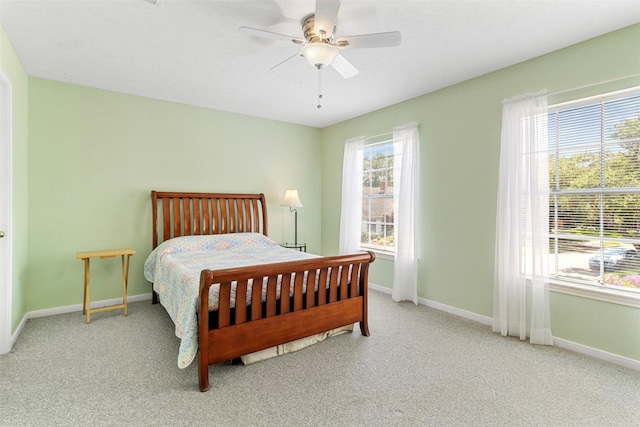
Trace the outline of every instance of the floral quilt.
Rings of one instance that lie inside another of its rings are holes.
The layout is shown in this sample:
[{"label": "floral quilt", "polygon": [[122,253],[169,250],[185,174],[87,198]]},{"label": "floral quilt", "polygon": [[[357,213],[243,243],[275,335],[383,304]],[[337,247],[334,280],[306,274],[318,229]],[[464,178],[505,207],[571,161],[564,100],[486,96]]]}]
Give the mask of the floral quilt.
[{"label": "floral quilt", "polygon": [[[234,233],[222,235],[185,236],[167,240],[154,249],[144,263],[144,277],[153,283],[153,288],[175,324],[175,333],[181,340],[178,358],[178,366],[185,369],[194,359],[198,350],[197,305],[200,274],[203,269],[219,269],[297,260],[316,256],[304,252],[284,248],[264,235],[256,233]],[[209,310],[218,309],[219,286],[214,285],[210,287]],[[251,287],[248,286],[247,304],[250,304]],[[235,285],[232,289],[232,296],[235,301]],[[263,286],[263,298],[266,291]]]}]

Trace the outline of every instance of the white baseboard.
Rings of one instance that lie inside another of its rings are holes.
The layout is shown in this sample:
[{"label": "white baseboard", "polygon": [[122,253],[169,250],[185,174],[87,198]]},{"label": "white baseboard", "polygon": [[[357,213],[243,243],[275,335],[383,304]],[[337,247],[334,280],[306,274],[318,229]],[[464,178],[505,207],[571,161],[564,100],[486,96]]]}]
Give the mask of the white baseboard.
[{"label": "white baseboard", "polygon": [[11,339],[11,348],[9,349],[12,349],[21,333],[25,326],[28,319],[28,317],[29,313],[26,313],[23,317],[21,321],[13,335]]},{"label": "white baseboard", "polygon": [[640,371],[640,361],[635,360],[604,351],[559,338],[553,337],[554,345],[558,347],[590,356],[599,359],[619,365],[632,369]]},{"label": "white baseboard", "polygon": [[391,295],[392,291],[390,288],[385,287],[369,282],[369,286],[368,284],[369,289],[375,290],[386,294]]},{"label": "white baseboard", "polygon": [[434,301],[422,298],[418,298],[418,302],[428,307],[432,308],[465,318],[488,326],[492,326],[492,319],[488,317],[472,312],[460,309],[456,307],[451,306]]},{"label": "white baseboard", "polygon": [[[487,325],[492,325],[492,319],[488,317],[454,307],[434,301],[423,298],[418,298],[418,303],[422,305],[452,314]],[[393,291],[389,288],[371,283],[369,283],[369,288],[386,294],[391,295]]]},{"label": "white baseboard", "polygon": [[[83,310],[83,304],[75,304],[72,305],[28,312],[26,316],[30,319],[35,318],[67,313],[81,311]],[[109,306],[122,304],[122,297],[111,299],[91,302],[90,307],[93,309]],[[151,299],[152,293],[144,294],[131,296],[127,296],[127,303],[132,303]]]},{"label": "white baseboard", "polygon": [[[628,358],[590,347],[570,341],[554,337],[554,346],[587,355],[602,360],[636,370],[640,371],[640,361]],[[419,304],[484,324],[490,326],[492,325],[492,318],[484,316],[434,301],[423,298],[418,298]],[[391,295],[392,289],[385,287],[371,283],[369,283],[369,288],[386,294]]]}]

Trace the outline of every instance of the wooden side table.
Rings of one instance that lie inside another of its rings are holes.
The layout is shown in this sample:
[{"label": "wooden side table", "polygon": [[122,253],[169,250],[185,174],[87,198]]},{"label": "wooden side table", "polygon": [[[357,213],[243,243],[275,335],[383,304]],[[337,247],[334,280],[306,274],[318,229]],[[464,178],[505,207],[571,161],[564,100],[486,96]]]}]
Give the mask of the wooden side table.
[{"label": "wooden side table", "polygon": [[[104,250],[81,252],[77,252],[77,258],[84,261],[84,287],[83,310],[83,314],[86,314],[86,322],[90,324],[90,314],[100,312],[117,309],[124,309],[124,315],[127,316],[128,312],[126,297],[129,266],[131,255],[135,254],[135,250],[128,248],[120,249]],[[90,258],[112,258],[117,256],[122,256],[122,277],[123,299],[123,303],[118,305],[108,306],[95,309],[90,309]]]}]

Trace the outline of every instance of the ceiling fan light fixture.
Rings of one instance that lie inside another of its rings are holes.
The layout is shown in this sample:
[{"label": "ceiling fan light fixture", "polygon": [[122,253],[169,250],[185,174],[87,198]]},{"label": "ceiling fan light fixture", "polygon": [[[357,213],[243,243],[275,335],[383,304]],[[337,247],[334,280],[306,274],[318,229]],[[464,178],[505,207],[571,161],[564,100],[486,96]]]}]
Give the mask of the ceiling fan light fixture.
[{"label": "ceiling fan light fixture", "polygon": [[338,49],[336,46],[323,42],[314,42],[306,45],[302,48],[302,53],[303,55],[311,65],[318,69],[328,66],[338,54]]}]

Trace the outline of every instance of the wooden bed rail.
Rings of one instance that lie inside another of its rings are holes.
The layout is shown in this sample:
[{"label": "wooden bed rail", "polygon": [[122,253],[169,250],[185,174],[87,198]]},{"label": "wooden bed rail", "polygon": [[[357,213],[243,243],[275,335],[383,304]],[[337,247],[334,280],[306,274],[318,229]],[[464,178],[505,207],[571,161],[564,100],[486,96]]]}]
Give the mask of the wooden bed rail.
[{"label": "wooden bed rail", "polygon": [[[151,191],[153,222],[153,248],[157,247],[159,243],[177,236],[220,234],[242,232],[255,232],[267,235],[268,231],[265,194],[202,193],[192,192],[167,192]],[[163,227],[158,227],[159,222]]]},{"label": "wooden bed rail", "polygon": [[[198,306],[199,328],[199,378],[201,392],[209,389],[208,365],[236,358],[240,356],[343,326],[358,322],[363,335],[369,336],[368,323],[368,267],[376,259],[373,252],[357,254],[314,258],[296,261],[217,270],[203,270],[201,274]],[[217,328],[209,328],[209,288],[214,284],[220,284]],[[247,305],[247,289],[250,281],[260,286],[251,286],[251,304]],[[231,294],[232,282],[236,287],[235,308],[231,307]],[[266,299],[262,294],[262,283],[266,283]],[[317,281],[319,291],[314,293],[314,285]],[[277,286],[279,279],[281,288],[279,296]],[[307,290],[303,291],[306,276]]]}]

